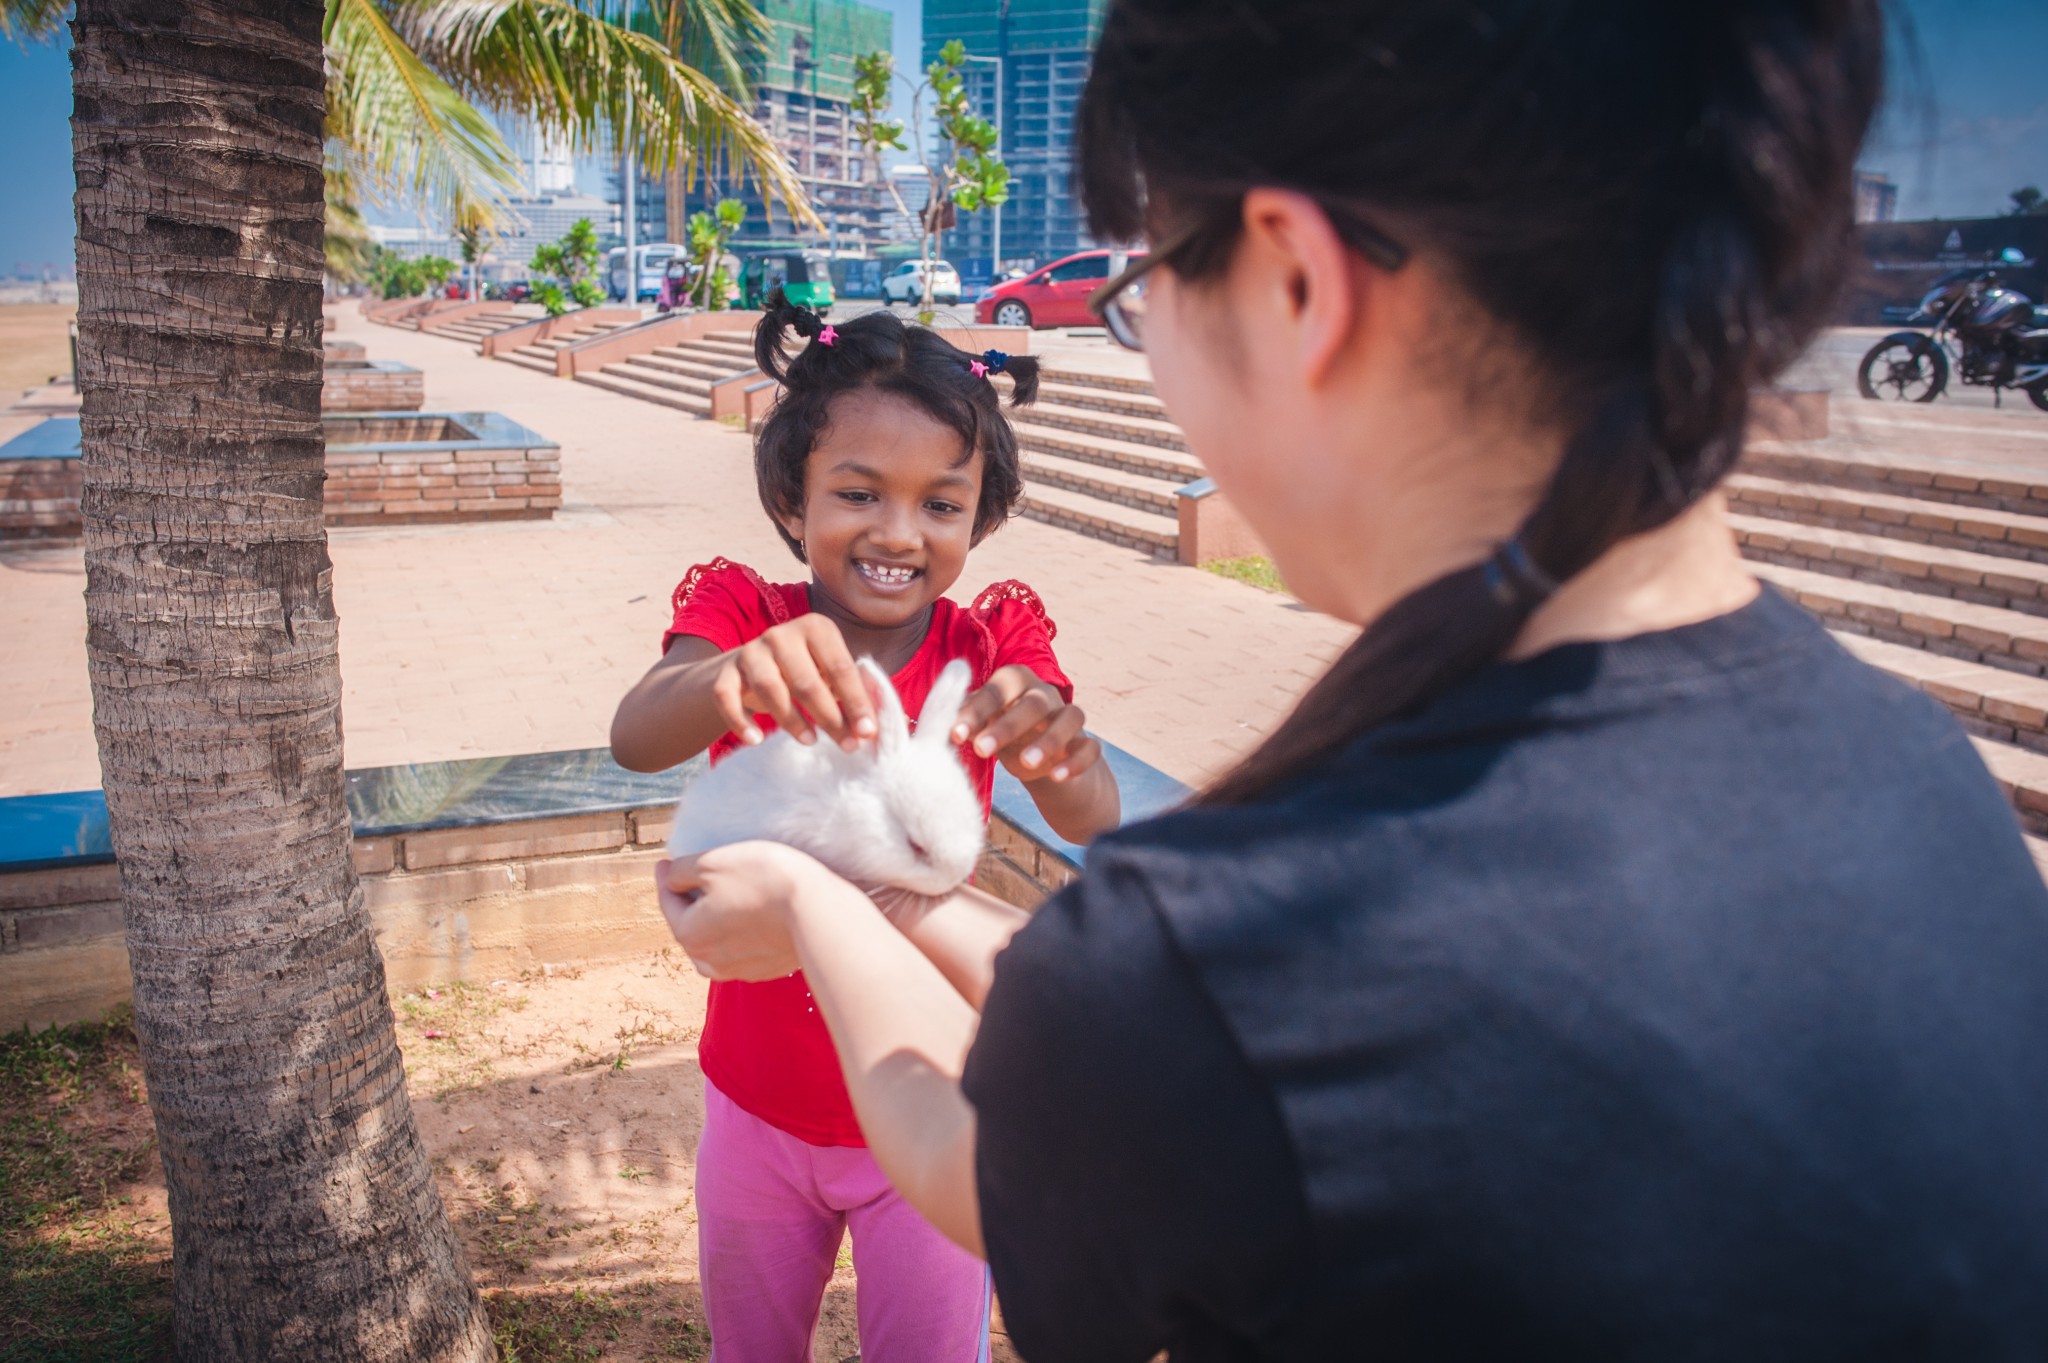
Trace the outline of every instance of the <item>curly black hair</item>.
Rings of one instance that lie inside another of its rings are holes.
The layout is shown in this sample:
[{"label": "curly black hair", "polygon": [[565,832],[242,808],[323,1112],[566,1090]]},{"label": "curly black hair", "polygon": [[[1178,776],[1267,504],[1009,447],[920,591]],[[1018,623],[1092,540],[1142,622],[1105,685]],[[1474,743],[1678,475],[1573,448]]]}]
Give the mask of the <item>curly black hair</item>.
[{"label": "curly black hair", "polygon": [[[1033,401],[1039,385],[1039,363],[1033,357],[964,353],[931,328],[905,324],[888,311],[872,312],[834,325],[831,345],[817,341],[827,324],[815,312],[789,302],[779,287],[770,294],[754,337],[758,366],[786,387],[755,441],[755,464],[760,500],[795,557],[806,562],[802,544],[783,529],[783,518],[802,514],[807,459],[829,425],[831,404],[838,396],[868,388],[906,399],[961,436],[963,464],[978,450],[983,456],[982,483],[972,531],[977,543],[1014,513],[1023,493],[1016,434],[1002,412],[992,372],[1008,373],[1013,380],[1012,408]],[[813,342],[791,357],[785,347],[791,331]]]}]

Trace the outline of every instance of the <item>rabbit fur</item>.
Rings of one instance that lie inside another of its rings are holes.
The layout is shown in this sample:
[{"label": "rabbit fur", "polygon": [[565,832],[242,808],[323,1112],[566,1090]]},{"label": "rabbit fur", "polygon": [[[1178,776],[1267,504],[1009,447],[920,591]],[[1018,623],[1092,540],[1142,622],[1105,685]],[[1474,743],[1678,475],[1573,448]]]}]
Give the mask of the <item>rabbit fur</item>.
[{"label": "rabbit fur", "polygon": [[807,746],[778,731],[756,746],[738,749],[689,786],[678,807],[667,847],[670,856],[692,855],[736,841],[767,838],[802,850],[854,883],[866,887],[894,886],[929,895],[947,894],[968,879],[982,851],[985,832],[981,807],[949,735],[969,687],[972,673],[965,659],[948,662],[927,697],[914,733],[890,678],[870,658],[857,661],[877,704],[878,738],[850,753],[824,737]]}]

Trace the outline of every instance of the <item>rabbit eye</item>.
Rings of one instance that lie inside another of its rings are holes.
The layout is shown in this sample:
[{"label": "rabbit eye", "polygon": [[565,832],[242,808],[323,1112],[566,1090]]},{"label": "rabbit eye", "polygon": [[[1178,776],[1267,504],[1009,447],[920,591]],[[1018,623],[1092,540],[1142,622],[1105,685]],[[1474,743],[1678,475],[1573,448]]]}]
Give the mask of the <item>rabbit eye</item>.
[{"label": "rabbit eye", "polygon": [[929,862],[930,858],[929,852],[925,847],[914,840],[909,840],[909,848],[916,859],[922,862]]}]

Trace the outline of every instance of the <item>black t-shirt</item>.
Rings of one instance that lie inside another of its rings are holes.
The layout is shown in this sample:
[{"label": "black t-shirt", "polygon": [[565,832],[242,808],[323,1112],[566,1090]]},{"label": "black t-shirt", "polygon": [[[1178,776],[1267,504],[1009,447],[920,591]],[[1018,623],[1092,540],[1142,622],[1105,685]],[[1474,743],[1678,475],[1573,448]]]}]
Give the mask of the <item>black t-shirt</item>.
[{"label": "black t-shirt", "polygon": [[1178,812],[1103,840],[1082,880],[1049,902],[1002,955],[965,1081],[979,1120],[977,1164],[985,1238],[1010,1334],[1029,1361],[1178,1359],[1983,1360],[2048,1358],[2048,897],[2003,799],[1956,724],[1933,703],[1852,659],[1797,608],[1768,592],[1748,608],[1695,626],[1498,665],[1254,807]]}]

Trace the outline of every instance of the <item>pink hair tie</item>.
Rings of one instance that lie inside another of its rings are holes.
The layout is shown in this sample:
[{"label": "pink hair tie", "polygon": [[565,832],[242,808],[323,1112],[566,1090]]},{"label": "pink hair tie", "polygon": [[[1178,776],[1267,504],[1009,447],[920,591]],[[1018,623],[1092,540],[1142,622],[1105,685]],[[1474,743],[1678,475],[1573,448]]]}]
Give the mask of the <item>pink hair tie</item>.
[{"label": "pink hair tie", "polygon": [[817,338],[820,344],[830,346],[835,344],[838,336],[836,328],[828,323],[821,330]]},{"label": "pink hair tie", "polygon": [[973,360],[970,365],[970,372],[976,377],[987,377],[990,368],[980,360]]}]

